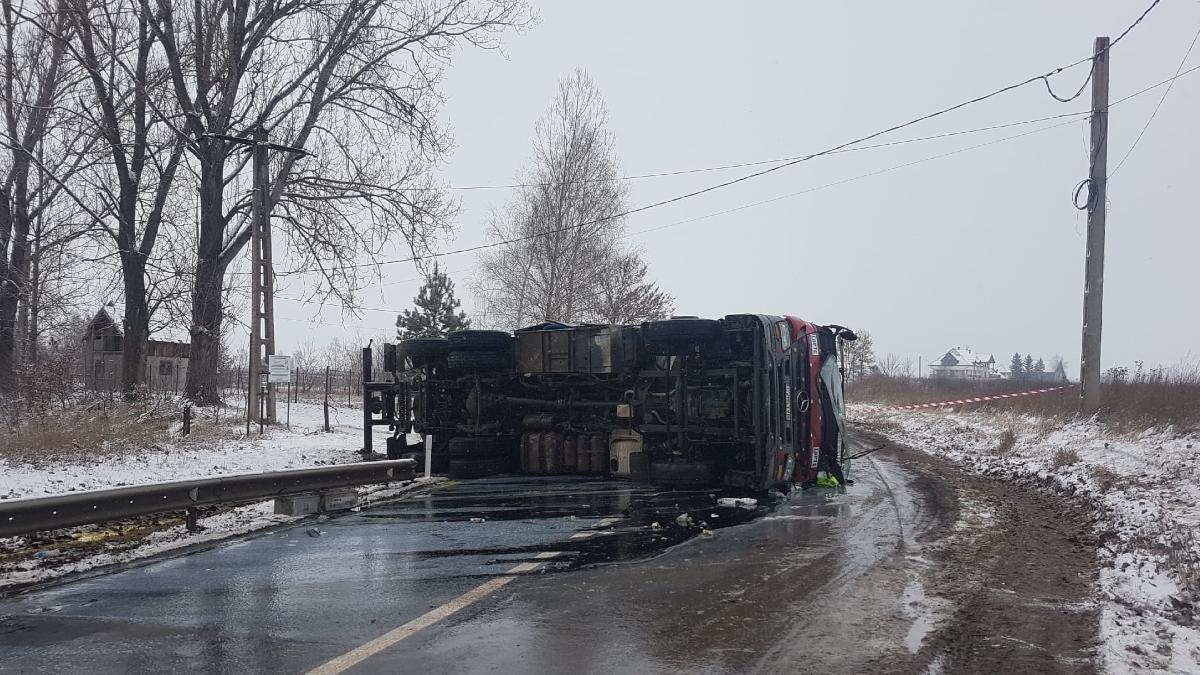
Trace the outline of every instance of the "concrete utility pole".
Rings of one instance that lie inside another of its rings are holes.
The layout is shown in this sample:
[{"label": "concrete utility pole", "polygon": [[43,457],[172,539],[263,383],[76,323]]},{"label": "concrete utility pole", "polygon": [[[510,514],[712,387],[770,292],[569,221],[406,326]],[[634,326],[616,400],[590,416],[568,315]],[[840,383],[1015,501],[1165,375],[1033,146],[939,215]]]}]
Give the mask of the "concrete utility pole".
[{"label": "concrete utility pole", "polygon": [[[252,253],[251,325],[249,359],[250,385],[248,389],[247,412],[261,423],[275,423],[276,411],[273,386],[266,382],[268,356],[274,353],[273,292],[273,268],[271,254],[269,221],[270,217],[269,199],[270,185],[267,131],[260,125],[253,130],[253,190],[250,245]],[[265,392],[266,398],[265,410],[260,418],[260,398]]]},{"label": "concrete utility pole", "polygon": [[[275,344],[273,304],[274,281],[270,221],[271,215],[269,150],[275,150],[294,153],[301,156],[307,154],[304,150],[269,143],[266,128],[259,124],[253,130],[251,139],[217,134],[207,134],[212,137],[250,147],[253,154],[253,196],[251,206],[251,329],[248,365],[246,430],[248,435],[252,421],[272,424],[276,422],[276,399],[274,386],[266,381],[268,370],[268,357],[274,353]],[[260,414],[260,399],[265,394],[265,409]]]},{"label": "concrete utility pole", "polygon": [[1081,363],[1082,402],[1084,413],[1093,414],[1100,408],[1101,348],[1105,238],[1109,88],[1109,37],[1096,37],[1092,69],[1092,97],[1090,165],[1087,208],[1088,214],[1086,251]]}]

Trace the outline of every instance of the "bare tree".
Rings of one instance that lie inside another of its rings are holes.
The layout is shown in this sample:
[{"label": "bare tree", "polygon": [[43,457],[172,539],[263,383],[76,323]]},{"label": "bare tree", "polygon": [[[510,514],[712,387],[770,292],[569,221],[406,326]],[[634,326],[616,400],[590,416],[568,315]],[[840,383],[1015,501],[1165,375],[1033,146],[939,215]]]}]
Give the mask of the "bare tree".
[{"label": "bare tree", "polygon": [[179,120],[168,94],[169,77],[151,26],[152,12],[136,0],[119,11],[108,5],[95,5],[86,0],[62,0],[68,4],[73,38],[69,43],[72,54],[85,70],[91,95],[83,113],[101,133],[105,160],[92,172],[91,191],[99,197],[98,224],[110,238],[120,262],[122,293],[124,297],[121,386],[126,396],[136,395],[145,385],[146,352],[151,328],[152,302],[148,287],[156,246],[171,214],[173,187],[186,147],[186,138],[175,133],[172,124]]},{"label": "bare tree", "polygon": [[15,385],[15,360],[18,306],[27,292],[30,268],[30,230],[40,212],[51,203],[55,192],[46,185],[38,157],[45,156],[45,146],[52,130],[62,117],[62,110],[56,105],[70,77],[64,66],[66,46],[65,40],[45,37],[30,16],[54,26],[54,35],[62,35],[66,28],[66,14],[55,5],[34,4],[28,7],[4,0],[0,6],[0,39],[3,43],[0,59],[0,84],[3,88],[4,130],[4,156],[0,161],[3,171],[0,181],[0,390]]},{"label": "bare tree", "polygon": [[873,341],[870,333],[864,330],[856,330],[857,339],[843,344],[847,380],[857,379],[869,374],[876,365],[876,359],[873,349]]},{"label": "bare tree", "polygon": [[[570,322],[612,317],[622,319],[665,314],[669,310],[670,298],[645,280],[645,265],[635,252],[623,251],[619,243],[624,231],[625,189],[619,178],[614,137],[608,128],[606,107],[596,86],[585,72],[578,70],[561,82],[554,102],[535,127],[533,160],[514,198],[501,213],[494,215],[489,230],[489,241],[500,244],[484,254],[475,287],[483,303],[483,319],[491,325],[508,328],[543,320]],[[630,296],[614,285],[614,275],[641,287]],[[643,306],[625,309],[615,305],[630,300]]]},{"label": "bare tree", "polygon": [[913,361],[911,357],[903,357],[893,353],[888,353],[881,359],[876,364],[880,375],[887,377],[900,378],[905,378],[912,377],[913,373]]},{"label": "bare tree", "polygon": [[[375,258],[398,234],[414,253],[425,252],[447,224],[451,204],[429,181],[429,169],[450,143],[435,121],[443,67],[459,43],[494,48],[500,29],[525,23],[530,16],[522,0],[295,0],[284,3],[258,3],[242,0],[176,4],[173,0],[139,0],[154,12],[153,31],[162,45],[176,102],[184,114],[179,131],[189,137],[200,181],[199,236],[192,301],[192,365],[188,370],[187,395],[204,404],[217,400],[216,374],[225,270],[249,240],[249,192],[237,194],[237,174],[247,159],[236,154],[238,146],[218,136],[244,134],[261,125],[275,143],[318,150],[300,166],[296,154],[282,154],[273,162],[270,201],[287,227],[282,230],[296,269],[314,271],[325,290],[350,304],[359,281],[358,257]],[[234,203],[226,203],[227,189],[233,189]]]}]

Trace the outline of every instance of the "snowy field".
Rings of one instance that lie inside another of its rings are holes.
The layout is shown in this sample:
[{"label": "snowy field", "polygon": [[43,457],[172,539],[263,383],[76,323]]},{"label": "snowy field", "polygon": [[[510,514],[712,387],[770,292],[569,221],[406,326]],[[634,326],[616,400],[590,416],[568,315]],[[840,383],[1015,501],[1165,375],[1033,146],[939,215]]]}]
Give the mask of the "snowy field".
[{"label": "snowy field", "polygon": [[[323,432],[323,412],[321,404],[293,403],[291,407],[291,427],[267,427],[261,437],[255,425],[249,437],[245,436],[244,420],[223,412],[219,427],[213,428],[212,412],[202,410],[197,412],[193,436],[185,438],[178,435],[180,423],[174,425],[168,437],[134,453],[110,452],[101,447],[91,459],[85,450],[65,461],[31,463],[0,459],[0,499],[14,499],[217,475],[267,471],[363,461],[359,450],[362,444],[361,408],[330,407],[330,433]],[[375,439],[376,451],[383,453],[386,428],[376,428]],[[278,414],[282,423],[286,408],[280,403]]]},{"label": "snowy field", "polygon": [[1047,486],[1095,506],[1100,547],[1101,659],[1109,673],[1200,673],[1200,634],[1197,613],[1200,602],[1200,541],[1195,534],[1200,518],[1200,434],[1179,434],[1171,429],[1151,429],[1134,435],[1113,433],[1095,421],[1064,421],[993,412],[962,413],[897,411],[862,404],[849,406],[853,422],[909,447],[946,458],[978,472],[1001,480]]}]

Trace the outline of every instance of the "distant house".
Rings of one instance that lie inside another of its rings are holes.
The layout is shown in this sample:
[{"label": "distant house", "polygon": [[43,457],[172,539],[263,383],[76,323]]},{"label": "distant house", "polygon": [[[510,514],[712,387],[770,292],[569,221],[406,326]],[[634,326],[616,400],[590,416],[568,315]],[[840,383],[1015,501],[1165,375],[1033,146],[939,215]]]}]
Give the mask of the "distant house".
[{"label": "distant house", "polygon": [[[121,353],[123,345],[122,317],[118,309],[111,303],[101,308],[94,316],[81,340],[85,384],[87,388],[99,390],[115,390],[121,387]],[[146,356],[146,382],[149,390],[162,392],[181,391],[185,382],[190,354],[190,342],[152,339],[148,341]],[[180,332],[166,337],[183,337]],[[167,331],[158,331],[159,336]]]},{"label": "distant house", "polygon": [[969,347],[955,347],[940,357],[932,360],[930,364],[931,377],[938,378],[974,380],[994,379],[1000,377],[995,368],[995,357],[991,354],[972,352]]}]

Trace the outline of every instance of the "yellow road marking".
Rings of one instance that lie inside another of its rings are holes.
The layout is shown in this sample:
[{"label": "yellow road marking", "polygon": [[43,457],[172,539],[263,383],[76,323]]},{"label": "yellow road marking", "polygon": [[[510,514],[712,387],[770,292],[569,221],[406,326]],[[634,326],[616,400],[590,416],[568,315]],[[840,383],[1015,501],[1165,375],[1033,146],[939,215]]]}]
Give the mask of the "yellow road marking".
[{"label": "yellow road marking", "polygon": [[[541,566],[542,562],[527,562],[516,565],[501,576],[488,581],[456,598],[368,642],[309,671],[307,675],[337,675],[378,653],[472,604],[494,593],[516,579],[516,575],[533,571]],[[557,551],[546,551],[536,555],[535,559],[545,560],[562,554]],[[596,531],[580,531],[569,538],[578,539],[594,536]],[[616,522],[616,517],[598,521],[597,527],[604,527]]]}]

